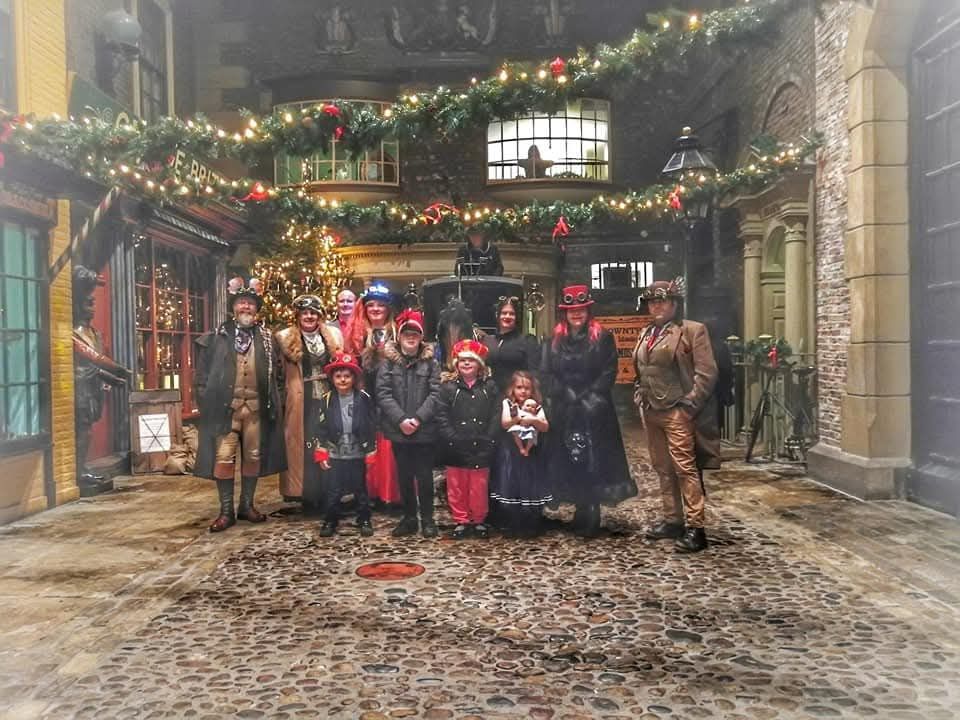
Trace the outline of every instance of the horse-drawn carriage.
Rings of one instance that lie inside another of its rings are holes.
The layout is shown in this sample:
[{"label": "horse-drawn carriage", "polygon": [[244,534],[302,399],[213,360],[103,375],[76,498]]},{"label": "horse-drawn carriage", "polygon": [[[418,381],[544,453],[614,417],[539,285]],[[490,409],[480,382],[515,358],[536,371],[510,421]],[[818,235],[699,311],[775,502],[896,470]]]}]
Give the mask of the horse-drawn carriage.
[{"label": "horse-drawn carriage", "polygon": [[495,333],[497,328],[496,305],[501,297],[517,298],[514,302],[518,316],[518,326],[524,322],[524,285],[522,280],[498,276],[478,276],[460,277],[452,276],[427,281],[423,284],[421,302],[425,317],[425,333],[428,338],[436,338],[442,349],[444,359],[449,357],[450,348],[457,340],[485,333]]}]

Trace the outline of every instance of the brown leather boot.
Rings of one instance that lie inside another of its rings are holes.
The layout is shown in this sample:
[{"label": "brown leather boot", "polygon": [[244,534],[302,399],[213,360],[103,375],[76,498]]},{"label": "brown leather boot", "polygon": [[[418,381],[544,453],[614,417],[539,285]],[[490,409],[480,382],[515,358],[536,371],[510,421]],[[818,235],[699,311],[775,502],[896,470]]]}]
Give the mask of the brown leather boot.
[{"label": "brown leather boot", "polygon": [[254,506],[254,499],[258,478],[254,477],[241,477],[241,493],[237,515],[238,518],[253,523],[260,523],[266,521],[266,515],[258,511]]},{"label": "brown leather boot", "polygon": [[216,479],[220,505],[220,514],[209,527],[209,532],[221,532],[236,524],[236,519],[233,505],[234,495],[234,480]]}]

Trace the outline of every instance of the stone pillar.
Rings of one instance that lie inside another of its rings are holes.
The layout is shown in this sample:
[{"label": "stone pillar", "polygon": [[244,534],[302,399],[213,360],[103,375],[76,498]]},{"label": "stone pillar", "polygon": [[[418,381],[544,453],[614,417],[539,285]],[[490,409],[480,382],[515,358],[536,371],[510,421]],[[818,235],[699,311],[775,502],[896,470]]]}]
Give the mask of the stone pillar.
[{"label": "stone pillar", "polygon": [[809,352],[810,348],[802,347],[805,336],[805,318],[807,311],[806,239],[804,225],[798,223],[788,226],[785,235],[784,273],[785,289],[785,336],[795,352]]},{"label": "stone pillar", "polygon": [[762,222],[758,218],[741,221],[741,236],[743,243],[744,260],[743,265],[744,278],[743,313],[743,323],[742,336],[745,341],[754,339],[761,333],[762,303],[761,278],[763,234]]},{"label": "stone pillar", "polygon": [[848,94],[847,125],[849,148],[846,178],[846,222],[844,268],[849,297],[849,339],[846,355],[846,385],[842,398],[840,447],[820,443],[808,453],[808,467],[812,475],[832,486],[864,499],[896,497],[898,473],[911,464],[911,423],[909,269],[910,212],[908,139],[909,101],[909,57],[913,27],[923,5],[912,0],[878,0],[870,7],[859,3],[850,8],[843,70]]}]

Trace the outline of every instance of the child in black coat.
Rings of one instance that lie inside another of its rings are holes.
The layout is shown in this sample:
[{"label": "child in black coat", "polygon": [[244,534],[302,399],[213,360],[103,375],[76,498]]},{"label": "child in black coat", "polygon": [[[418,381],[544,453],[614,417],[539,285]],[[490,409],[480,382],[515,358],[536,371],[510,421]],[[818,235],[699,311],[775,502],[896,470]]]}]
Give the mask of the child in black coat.
[{"label": "child in black coat", "polygon": [[357,387],[363,374],[356,357],[348,353],[336,352],[333,360],[324,367],[334,389],[323,396],[319,404],[315,428],[314,459],[325,472],[326,515],[319,532],[320,537],[330,537],[336,534],[340,510],[340,500],[344,495],[352,493],[356,499],[357,511],[357,523],[361,535],[367,537],[373,535],[369,495],[365,480],[366,465],[374,456],[376,448],[375,437],[376,429],[373,398]]},{"label": "child in black coat", "polygon": [[488,494],[489,470],[500,421],[500,401],[495,383],[490,377],[484,362],[487,352],[486,346],[474,340],[462,340],[453,347],[456,375],[441,384],[438,411],[438,430],[447,447],[447,494],[451,513],[456,524],[452,537],[458,540],[464,539],[471,530],[479,537],[485,538],[489,535],[485,523],[488,510]]}]

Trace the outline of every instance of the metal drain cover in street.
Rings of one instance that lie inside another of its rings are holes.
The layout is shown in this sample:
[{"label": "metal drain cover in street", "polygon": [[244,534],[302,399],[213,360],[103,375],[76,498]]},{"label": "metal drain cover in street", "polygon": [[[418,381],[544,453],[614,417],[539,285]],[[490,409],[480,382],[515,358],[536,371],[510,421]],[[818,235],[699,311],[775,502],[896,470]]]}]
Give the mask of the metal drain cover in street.
[{"label": "metal drain cover in street", "polygon": [[419,564],[407,562],[376,562],[363,565],[357,568],[356,575],[366,579],[388,581],[403,580],[419,576],[425,572],[425,568]]}]

